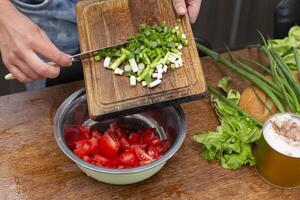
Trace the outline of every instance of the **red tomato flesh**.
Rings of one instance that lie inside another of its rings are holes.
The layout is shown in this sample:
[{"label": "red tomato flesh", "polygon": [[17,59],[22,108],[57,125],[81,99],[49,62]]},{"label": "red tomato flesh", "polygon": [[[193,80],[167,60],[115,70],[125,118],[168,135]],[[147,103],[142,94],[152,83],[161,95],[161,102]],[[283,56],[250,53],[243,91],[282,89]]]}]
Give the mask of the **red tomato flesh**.
[{"label": "red tomato flesh", "polygon": [[100,153],[107,158],[111,158],[110,159],[114,158],[118,156],[118,152],[120,147],[120,142],[116,135],[112,132],[110,132],[106,131],[102,137],[100,138],[98,142]]},{"label": "red tomato flesh", "polygon": [[108,129],[102,134],[96,129],[89,130],[89,128],[81,126],[72,126],[69,128],[65,129],[65,136],[66,142],[70,149],[79,157],[85,161],[98,166],[122,169],[136,167],[144,165],[154,161],[154,160],[159,159],[162,155],[168,151],[171,145],[169,141],[161,141],[159,136],[155,135],[155,129],[151,128],[144,130],[140,130],[136,132],[130,132],[126,125],[126,128],[122,128],[115,123],[111,123]]}]

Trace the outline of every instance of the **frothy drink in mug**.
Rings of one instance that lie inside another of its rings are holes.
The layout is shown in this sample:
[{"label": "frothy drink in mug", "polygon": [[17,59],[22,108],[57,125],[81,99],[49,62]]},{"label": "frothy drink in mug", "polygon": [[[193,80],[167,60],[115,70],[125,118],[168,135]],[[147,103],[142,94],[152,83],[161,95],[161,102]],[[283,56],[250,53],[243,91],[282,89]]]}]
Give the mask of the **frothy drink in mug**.
[{"label": "frothy drink in mug", "polygon": [[266,181],[271,184],[279,187],[292,188],[300,186],[300,116],[295,115],[287,113],[283,113],[281,114],[277,114],[271,117],[265,124],[263,128],[263,137],[259,140],[256,152],[257,165],[256,166],[257,171],[262,178]]}]

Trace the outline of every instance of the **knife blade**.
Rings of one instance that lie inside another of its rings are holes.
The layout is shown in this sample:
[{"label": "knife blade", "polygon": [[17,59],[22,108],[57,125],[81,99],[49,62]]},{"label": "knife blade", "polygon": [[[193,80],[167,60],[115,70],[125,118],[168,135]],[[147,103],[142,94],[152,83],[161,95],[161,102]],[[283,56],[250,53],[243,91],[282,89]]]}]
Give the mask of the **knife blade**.
[{"label": "knife blade", "polygon": [[128,41],[126,42],[120,43],[110,46],[108,46],[100,48],[85,52],[81,53],[71,56],[72,62],[87,60],[88,59],[93,58],[98,51],[105,50],[118,47],[122,46],[129,43]]},{"label": "knife blade", "polygon": [[[94,57],[96,52],[103,50],[107,50],[107,49],[119,47],[127,44],[131,42],[128,41],[126,42],[120,43],[110,46],[108,46],[96,49],[81,53],[77,54],[71,56],[71,61],[74,62],[83,61]],[[10,73],[4,76],[5,80],[11,80],[15,79],[14,75]],[[56,66],[56,63],[52,62],[48,62],[47,64],[54,66]]]}]

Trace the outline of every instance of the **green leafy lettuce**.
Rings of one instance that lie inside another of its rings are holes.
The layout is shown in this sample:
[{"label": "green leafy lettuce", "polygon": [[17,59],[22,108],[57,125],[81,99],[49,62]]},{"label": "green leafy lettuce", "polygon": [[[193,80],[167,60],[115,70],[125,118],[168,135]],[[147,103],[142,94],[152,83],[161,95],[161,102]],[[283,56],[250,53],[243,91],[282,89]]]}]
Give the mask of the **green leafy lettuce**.
[{"label": "green leafy lettuce", "polygon": [[299,56],[300,54],[300,27],[298,26],[293,26],[289,31],[288,36],[283,39],[279,39],[269,40],[268,42],[268,46],[269,48],[273,47],[278,54],[282,57],[284,62],[289,66],[291,70],[296,70],[296,64],[294,55],[293,50],[293,48],[296,48]]},{"label": "green leafy lettuce", "polygon": [[219,82],[217,86],[223,90],[223,91],[228,92],[228,85],[231,79],[231,77],[227,76],[226,76],[222,78]]},{"label": "green leafy lettuce", "polygon": [[[242,115],[235,109],[229,106],[222,101],[217,98],[212,98],[213,105],[215,110],[219,117],[220,121],[220,126],[218,126],[216,131],[212,131],[203,133],[193,136],[193,140],[200,143],[204,146],[204,150],[202,154],[207,160],[211,160],[216,159],[221,162],[222,167],[229,169],[236,169],[248,164],[251,166],[255,165],[255,159],[251,151],[252,143],[259,139],[261,136],[261,129],[256,126],[255,122],[246,116]],[[228,90],[227,98],[238,105],[240,98],[240,93],[235,90]],[[228,83],[225,83],[225,90]]]}]

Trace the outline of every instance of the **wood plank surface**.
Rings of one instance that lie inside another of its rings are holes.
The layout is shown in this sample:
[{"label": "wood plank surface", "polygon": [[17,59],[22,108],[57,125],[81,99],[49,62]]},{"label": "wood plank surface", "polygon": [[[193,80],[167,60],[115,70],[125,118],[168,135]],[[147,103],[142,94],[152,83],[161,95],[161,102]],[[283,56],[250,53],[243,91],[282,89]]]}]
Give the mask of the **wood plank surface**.
[{"label": "wood plank surface", "polygon": [[[98,182],[88,177],[69,159],[61,151],[55,141],[53,131],[53,118],[58,107],[66,97],[83,86],[82,81],[70,84],[63,85],[34,92],[28,92],[0,97],[0,195],[0,200],[46,200],[50,199],[61,200],[111,200],[129,199],[144,200],[175,200],[179,199],[190,200],[292,200],[298,200],[300,195],[300,189],[286,190],[272,187],[259,178],[254,168],[248,167],[233,171],[224,169],[216,162],[209,163],[199,155],[200,146],[191,140],[191,136],[201,131],[215,130],[218,123],[216,116],[209,103],[205,99],[182,105],[189,125],[187,135],[183,145],[173,158],[167,162],[166,166],[154,176],[140,183],[126,186],[115,186]],[[232,73],[208,58],[202,59],[203,67],[208,84],[215,86],[217,81],[224,75],[229,75],[233,77],[232,86],[241,90],[248,84],[237,75]],[[250,57],[262,61],[262,56],[255,51],[243,50],[235,53]]]},{"label": "wood plank surface", "polygon": [[138,26],[143,23],[151,24],[158,23],[164,20],[172,27],[178,26],[186,35],[189,42],[189,46],[183,49],[183,54],[184,66],[176,71],[169,70],[164,76],[162,84],[154,88],[149,89],[139,84],[135,87],[130,86],[128,77],[114,75],[113,71],[105,69],[102,62],[96,63],[90,60],[83,63],[85,82],[87,93],[89,112],[92,118],[96,118],[100,119],[109,116],[132,113],[142,109],[193,100],[201,97],[206,88],[205,81],[203,73],[195,44],[193,40],[193,35],[189,21],[187,16],[183,17],[181,22],[176,22],[176,17],[171,0],[88,0],[80,2],[77,6],[77,18],[81,49],[82,52],[108,46],[126,41],[128,37],[137,33]]}]

